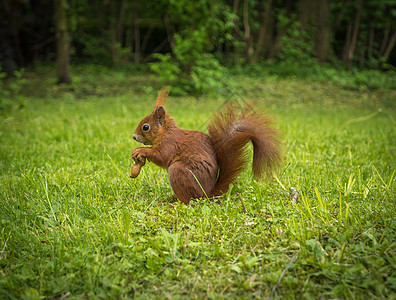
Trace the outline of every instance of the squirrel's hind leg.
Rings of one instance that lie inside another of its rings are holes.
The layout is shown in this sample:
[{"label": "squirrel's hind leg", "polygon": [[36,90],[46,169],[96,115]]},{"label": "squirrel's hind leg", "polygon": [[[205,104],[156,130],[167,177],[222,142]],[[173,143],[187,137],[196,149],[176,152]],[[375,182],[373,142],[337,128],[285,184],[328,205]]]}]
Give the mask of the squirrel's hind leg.
[{"label": "squirrel's hind leg", "polygon": [[212,189],[214,184],[205,180],[200,181],[199,178],[202,178],[201,174],[194,174],[194,171],[189,169],[187,166],[180,162],[175,162],[168,168],[169,180],[171,186],[176,196],[181,202],[185,204],[189,204],[190,200],[207,196]]}]

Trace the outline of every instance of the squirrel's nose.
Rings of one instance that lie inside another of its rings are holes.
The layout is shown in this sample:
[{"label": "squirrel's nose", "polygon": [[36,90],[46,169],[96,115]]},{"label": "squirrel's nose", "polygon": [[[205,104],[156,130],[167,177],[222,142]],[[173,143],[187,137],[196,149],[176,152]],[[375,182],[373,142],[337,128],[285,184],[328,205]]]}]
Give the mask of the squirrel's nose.
[{"label": "squirrel's nose", "polygon": [[133,139],[137,141],[137,139],[136,134],[133,134]]}]

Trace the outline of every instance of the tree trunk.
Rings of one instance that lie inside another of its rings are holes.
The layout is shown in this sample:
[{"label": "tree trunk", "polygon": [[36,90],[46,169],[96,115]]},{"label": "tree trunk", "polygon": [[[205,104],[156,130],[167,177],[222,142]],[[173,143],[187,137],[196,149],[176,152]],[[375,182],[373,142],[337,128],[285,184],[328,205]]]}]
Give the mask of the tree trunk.
[{"label": "tree trunk", "polygon": [[140,40],[140,30],[138,20],[138,0],[134,0],[133,3],[133,12],[132,16],[134,25],[134,39],[135,43],[134,52],[134,60],[135,64],[139,64],[140,62],[141,53]]},{"label": "tree trunk", "polygon": [[353,59],[359,31],[360,20],[362,9],[363,0],[359,0],[359,6],[355,16],[355,19],[349,48],[347,53],[347,57],[348,71],[352,70]]},{"label": "tree trunk", "polygon": [[373,54],[373,47],[375,35],[375,26],[373,25],[371,25],[370,29],[368,45],[367,54],[368,52],[368,57],[369,59],[372,58]]},{"label": "tree trunk", "polygon": [[121,44],[123,44],[123,35],[124,23],[126,7],[126,0],[122,0],[120,8],[119,16],[117,24],[117,42]]},{"label": "tree trunk", "polygon": [[252,63],[256,63],[259,57],[263,51],[264,40],[265,40],[270,19],[270,15],[272,8],[273,0],[269,0],[266,6],[261,24],[260,28],[256,47],[256,51],[255,51],[252,59]]},{"label": "tree trunk", "polygon": [[109,28],[110,36],[111,50],[112,64],[113,66],[117,65],[118,61],[118,57],[117,40],[117,33],[114,17],[112,17],[110,21]]},{"label": "tree trunk", "polygon": [[315,13],[314,6],[314,1],[308,0],[299,0],[298,6],[299,16],[298,16],[301,23],[303,29],[305,29],[309,24],[313,23],[314,16],[316,12]]},{"label": "tree trunk", "polygon": [[318,0],[314,1],[308,0],[300,0],[299,5],[299,18],[301,22],[303,30],[311,27],[314,31],[314,41],[313,48],[316,54],[317,59],[322,63],[326,61],[328,57],[329,49],[330,45],[329,38],[329,5],[328,0]]},{"label": "tree trunk", "polygon": [[165,26],[167,34],[168,43],[172,50],[175,46],[175,42],[173,37],[174,37],[175,32],[175,28],[171,25],[170,19],[168,14],[165,14],[164,19]]},{"label": "tree trunk", "polygon": [[391,27],[389,23],[388,23],[385,28],[383,37],[379,51],[379,57],[381,57],[383,56],[385,52],[386,46],[388,44],[388,40],[390,32]]},{"label": "tree trunk", "polygon": [[124,43],[124,23],[126,7],[126,0],[122,0],[119,7],[118,2],[114,2],[106,4],[109,8],[110,12],[110,19],[109,28],[111,49],[112,65],[117,65],[121,63],[122,59],[120,50]]},{"label": "tree trunk", "polygon": [[137,22],[135,22],[134,30],[135,40],[135,56],[134,60],[135,64],[139,64],[140,62],[141,51],[140,46],[140,30],[139,26]]},{"label": "tree trunk", "polygon": [[262,52],[261,56],[266,59],[268,59],[268,57],[275,39],[274,34],[275,28],[275,22],[274,17],[270,14],[269,22],[268,22],[267,26],[266,33],[263,45]]},{"label": "tree trunk", "polygon": [[352,30],[352,25],[350,22],[347,26],[346,30],[345,41],[344,48],[342,56],[342,58],[345,62],[346,61],[348,60],[348,54],[351,42]]},{"label": "tree trunk", "polygon": [[67,0],[56,0],[55,3],[56,34],[56,53],[57,71],[58,83],[71,84],[70,71],[70,41],[69,34],[67,26],[67,18],[66,14]]},{"label": "tree trunk", "polygon": [[[233,13],[235,17],[233,18],[234,30],[235,40],[239,41],[240,40],[241,32],[240,27],[239,29],[237,17],[239,8],[239,0],[234,0],[233,7]],[[234,45],[234,63],[235,65],[239,65],[239,49],[238,45]]]},{"label": "tree trunk", "polygon": [[246,50],[247,60],[250,64],[252,61],[253,49],[253,45],[252,40],[249,22],[248,8],[249,6],[249,0],[244,0],[243,17],[244,28],[245,32],[244,35],[244,39],[246,43]]},{"label": "tree trunk", "polygon": [[316,6],[316,12],[315,20],[316,26],[315,43],[314,47],[318,60],[322,63],[326,62],[328,57],[330,44],[329,41],[329,5],[328,0],[318,0],[315,2]]},{"label": "tree trunk", "polygon": [[396,32],[393,32],[391,36],[391,25],[389,22],[384,30],[384,34],[378,55],[378,59],[382,59],[382,61],[387,61],[395,45],[396,41]]},{"label": "tree trunk", "polygon": [[383,56],[385,60],[386,61],[387,61],[395,45],[396,41],[396,32],[394,32],[389,40],[389,41]]}]

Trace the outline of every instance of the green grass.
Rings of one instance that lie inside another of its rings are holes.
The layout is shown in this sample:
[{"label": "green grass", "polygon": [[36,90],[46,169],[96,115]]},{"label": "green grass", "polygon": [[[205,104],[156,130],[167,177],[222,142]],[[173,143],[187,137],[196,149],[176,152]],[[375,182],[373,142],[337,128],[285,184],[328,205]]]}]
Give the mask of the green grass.
[{"label": "green grass", "polygon": [[[234,92],[221,99],[169,97],[168,109],[181,128],[205,130],[207,118],[226,100],[252,101],[272,114],[283,134],[285,161],[276,179],[259,182],[253,180],[250,170],[244,172],[229,192],[218,200],[196,200],[189,205],[157,206],[157,202],[177,202],[168,183],[166,171],[147,163],[137,179],[129,179],[130,151],[139,145],[130,138],[136,126],[152,109],[159,86],[155,76],[133,72],[82,68],[75,71],[72,88],[56,86],[51,69],[26,73],[21,95],[3,102],[0,120],[0,295],[1,299],[130,298],[247,298],[345,298],[349,299],[396,298],[396,223],[395,186],[396,148],[395,91],[389,89],[367,90],[350,90],[325,82],[281,78],[268,75],[252,78],[242,76],[233,79],[240,84]],[[298,204],[290,204],[288,189],[291,185],[301,193]]]}]

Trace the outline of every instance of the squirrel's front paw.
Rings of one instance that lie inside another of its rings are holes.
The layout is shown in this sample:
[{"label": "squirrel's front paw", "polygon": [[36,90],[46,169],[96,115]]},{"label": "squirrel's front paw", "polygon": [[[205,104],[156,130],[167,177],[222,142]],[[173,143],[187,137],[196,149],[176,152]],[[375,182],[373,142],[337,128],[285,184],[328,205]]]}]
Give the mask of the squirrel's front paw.
[{"label": "squirrel's front paw", "polygon": [[144,162],[146,158],[146,157],[143,152],[142,154],[141,148],[137,148],[133,150],[131,154],[131,158],[135,161]]}]

